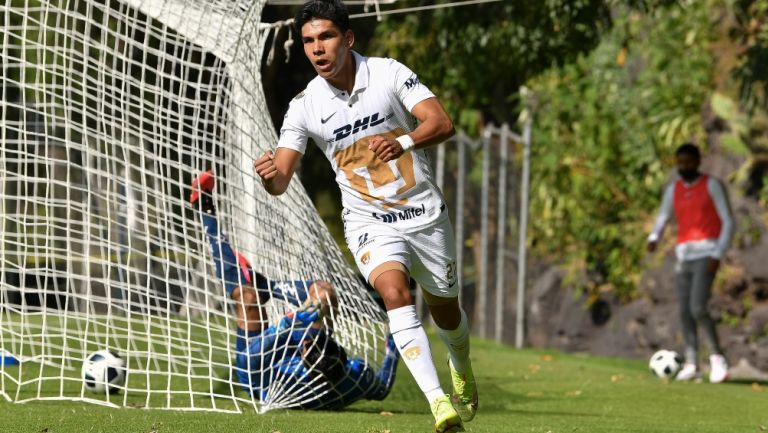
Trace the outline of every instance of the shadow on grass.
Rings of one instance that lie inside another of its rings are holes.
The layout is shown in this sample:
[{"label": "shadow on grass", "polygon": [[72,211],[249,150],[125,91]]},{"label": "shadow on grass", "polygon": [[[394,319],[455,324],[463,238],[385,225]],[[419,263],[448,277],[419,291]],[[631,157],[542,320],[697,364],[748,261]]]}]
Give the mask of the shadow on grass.
[{"label": "shadow on grass", "polygon": [[[478,410],[478,417],[482,417],[483,414],[493,414],[503,413],[507,415],[525,415],[531,417],[550,417],[554,416],[568,418],[566,417],[587,418],[603,417],[602,414],[597,413],[558,411],[536,410],[510,409],[508,404],[504,406],[498,405],[485,405],[482,401]],[[384,410],[375,408],[357,407],[346,408],[338,413],[349,413],[378,415],[384,412],[388,412],[394,415],[421,415],[430,413],[425,402],[424,408],[414,408],[414,410]],[[523,398],[519,398],[515,401],[530,400]],[[539,397],[536,401],[543,401]]]},{"label": "shadow on grass", "polygon": [[365,407],[348,407],[343,409],[335,412],[344,413],[374,414],[382,414],[382,412],[388,412],[394,415],[422,414],[427,412],[423,409],[427,407],[426,402],[423,408],[416,408],[412,411],[394,410],[389,410],[381,408]]},{"label": "shadow on grass", "polygon": [[604,417],[604,414],[594,413],[573,412],[559,411],[547,411],[525,410],[510,410],[507,412],[511,415],[518,414],[518,415],[539,416],[544,416],[551,417],[549,416],[568,417],[590,418],[599,417]]},{"label": "shadow on grass", "polygon": [[[510,410],[510,406],[518,405],[526,403],[534,399],[521,394],[517,394],[506,391],[502,388],[494,384],[484,383],[479,389],[480,404],[479,409],[480,412],[496,413],[506,413]],[[420,393],[417,397],[414,392],[414,399],[410,399],[409,404],[402,404],[402,401],[396,401],[389,403],[385,400],[381,402],[369,401],[363,401],[359,404],[343,409],[343,412],[378,414],[382,412],[390,412],[393,414],[421,414],[430,413],[429,405]],[[493,396],[493,398],[484,399],[483,395]],[[537,397],[537,401],[542,401],[542,397]],[[397,398],[401,396],[390,396]]]},{"label": "shadow on grass", "polygon": [[741,378],[737,379],[730,379],[724,384],[755,386],[756,383],[759,386],[768,386],[768,380],[762,379],[756,379]]}]

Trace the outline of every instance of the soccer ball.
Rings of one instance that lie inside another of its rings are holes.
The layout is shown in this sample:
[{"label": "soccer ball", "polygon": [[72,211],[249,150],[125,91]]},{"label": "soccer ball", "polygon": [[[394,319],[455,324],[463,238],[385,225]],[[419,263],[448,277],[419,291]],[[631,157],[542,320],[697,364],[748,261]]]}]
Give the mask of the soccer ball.
[{"label": "soccer ball", "polygon": [[658,377],[664,379],[668,379],[674,377],[680,369],[683,361],[681,357],[677,352],[668,350],[660,350],[655,353],[652,356],[649,363],[649,367],[652,373]]},{"label": "soccer ball", "polygon": [[105,393],[113,394],[119,391],[119,387],[124,385],[126,377],[125,373],[126,367],[125,360],[112,351],[106,350],[100,350],[91,354],[84,360],[82,368],[82,377],[86,389],[95,393]]}]

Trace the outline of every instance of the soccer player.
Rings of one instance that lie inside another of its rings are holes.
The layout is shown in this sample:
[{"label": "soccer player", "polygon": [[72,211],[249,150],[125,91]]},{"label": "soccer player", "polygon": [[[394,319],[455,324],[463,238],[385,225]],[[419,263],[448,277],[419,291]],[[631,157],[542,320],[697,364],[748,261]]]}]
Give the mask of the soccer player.
[{"label": "soccer player", "polygon": [[[237,360],[239,381],[255,396],[265,401],[274,401],[274,392],[287,389],[299,389],[303,399],[298,402],[298,407],[306,409],[340,409],[360,399],[382,400],[389,394],[395,379],[398,355],[393,339],[389,335],[381,369],[375,373],[363,359],[348,358],[345,350],[332,339],[332,330],[325,328],[322,324],[323,301],[310,294],[311,302],[307,303],[298,310],[283,317],[278,324],[269,327],[247,342],[247,352],[238,354]],[[319,381],[315,381],[317,376],[321,376]]]},{"label": "soccer player", "polygon": [[[297,306],[307,301],[309,293],[327,293],[333,288],[327,281],[271,281],[261,274],[253,270],[245,257],[232,249],[225,234],[220,232],[212,193],[215,186],[215,177],[210,169],[196,177],[191,184],[192,190],[189,201],[194,206],[201,211],[200,216],[206,235],[211,247],[216,274],[222,281],[226,292],[236,303],[236,313],[238,318],[237,329],[238,334],[248,338],[251,332],[260,333],[261,327],[261,306],[273,297]],[[238,352],[242,352],[243,347],[237,347]]]},{"label": "soccer player", "polygon": [[[211,171],[206,171],[193,180],[190,202],[201,210],[201,219],[211,246],[217,275],[221,278],[227,293],[236,301],[237,323],[236,362],[239,381],[257,398],[266,400],[275,387],[283,389],[301,386],[304,398],[298,406],[309,409],[339,409],[360,399],[383,400],[388,394],[394,382],[398,356],[392,337],[388,338],[385,356],[380,370],[376,373],[362,359],[348,358],[343,348],[331,338],[332,330],[323,327],[322,321],[338,303],[332,284],[322,280],[281,282],[271,281],[251,268],[246,259],[232,249],[225,235],[220,233],[212,193],[215,186],[215,179]],[[298,308],[282,317],[278,324],[264,329],[265,317],[264,304],[271,298],[280,299]],[[323,376],[321,381],[313,381],[318,374]]]},{"label": "soccer player", "polygon": [[[437,432],[463,431],[462,422],[472,420],[479,402],[469,356],[469,330],[467,317],[459,305],[453,232],[442,195],[435,183],[424,148],[446,140],[454,134],[452,122],[435,96],[407,67],[392,59],[365,57],[352,50],[355,36],[349,25],[348,11],[339,0],[317,0],[305,3],[294,21],[306,55],[318,74],[290,104],[282,126],[276,152],[269,151],[253,162],[267,192],[276,196],[285,192],[310,139],[323,151],[336,173],[336,180],[341,190],[346,241],[361,272],[382,297],[388,313],[390,330],[406,365],[430,404]],[[428,341],[409,291],[409,275],[419,282],[440,335],[448,347],[454,399],[444,393],[437,376]]]},{"label": "soccer player", "polygon": [[697,359],[698,340],[697,325],[701,326],[710,354],[710,383],[720,383],[727,379],[728,367],[719,344],[714,322],[707,309],[713,281],[722,259],[729,246],[734,230],[734,224],[726,191],[720,180],[699,172],[700,152],[695,145],[686,142],[676,150],[676,162],[680,179],[665,188],[660,212],[649,236],[647,246],[649,252],[655,251],[667,221],[674,212],[678,225],[676,253],[678,261],[676,282],[685,346],[685,364],[676,377],[677,380],[690,380],[698,374]]}]

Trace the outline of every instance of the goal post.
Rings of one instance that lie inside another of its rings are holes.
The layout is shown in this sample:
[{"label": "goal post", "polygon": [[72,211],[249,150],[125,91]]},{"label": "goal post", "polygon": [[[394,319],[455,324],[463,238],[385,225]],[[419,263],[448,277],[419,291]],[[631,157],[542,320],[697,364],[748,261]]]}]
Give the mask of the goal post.
[{"label": "goal post", "polygon": [[[339,304],[332,314],[334,338],[351,355],[375,369],[381,368],[387,331],[386,317],[347,264],[298,180],[281,197],[268,196],[254,174],[251,162],[278,141],[266,107],[259,68],[268,34],[276,28],[260,22],[264,0],[9,0],[0,5],[0,51],[4,61],[0,84],[0,351],[18,357],[20,365],[0,364],[0,395],[12,402],[63,398],[124,407],[239,412],[250,406],[260,411],[304,404],[308,390],[288,384],[272,366],[260,367],[259,374],[270,375],[276,387],[267,394],[255,397],[244,391],[234,371],[235,308],[216,274],[198,208],[189,203],[190,182],[203,171],[212,170],[217,180],[214,195],[219,225],[233,247],[259,272],[274,281],[327,280],[336,288]],[[87,392],[80,377],[81,362],[89,353],[110,348],[127,360],[127,379],[119,394],[99,395]],[[292,305],[270,299],[265,326],[275,324]],[[308,385],[320,390],[316,380]]]}]

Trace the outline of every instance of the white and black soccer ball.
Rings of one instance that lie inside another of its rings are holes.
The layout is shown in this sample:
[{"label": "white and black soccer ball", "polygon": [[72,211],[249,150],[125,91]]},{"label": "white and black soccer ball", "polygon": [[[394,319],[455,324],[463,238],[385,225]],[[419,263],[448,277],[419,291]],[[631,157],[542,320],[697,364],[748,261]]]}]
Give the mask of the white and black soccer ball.
[{"label": "white and black soccer ball", "polygon": [[124,359],[114,352],[107,350],[100,350],[91,354],[84,360],[82,368],[82,378],[86,389],[95,393],[106,393],[113,394],[119,391],[119,387],[124,385],[126,377],[126,364]]},{"label": "white and black soccer ball", "polygon": [[658,377],[664,379],[669,379],[674,377],[679,371],[682,365],[683,361],[682,357],[677,352],[669,350],[659,350],[651,356],[649,363],[649,367],[652,373]]}]

